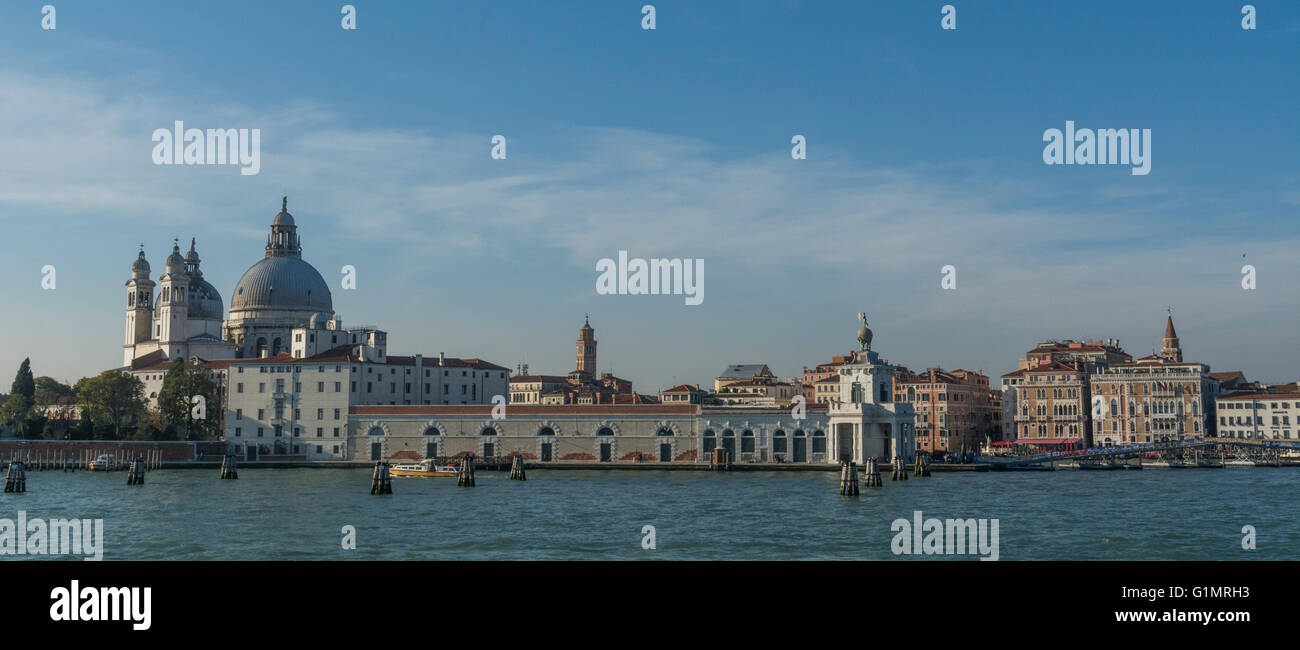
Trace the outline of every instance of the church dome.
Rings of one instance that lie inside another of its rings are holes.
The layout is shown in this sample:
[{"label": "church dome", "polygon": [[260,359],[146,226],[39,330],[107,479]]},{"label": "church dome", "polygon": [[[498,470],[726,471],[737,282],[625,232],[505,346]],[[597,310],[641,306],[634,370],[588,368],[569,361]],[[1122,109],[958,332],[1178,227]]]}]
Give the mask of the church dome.
[{"label": "church dome", "polygon": [[224,316],[224,305],[220,295],[214,286],[209,283],[200,276],[192,281],[189,286],[188,317],[194,319],[221,320]]},{"label": "church dome", "polygon": [[231,311],[250,310],[298,310],[312,312],[332,312],[332,296],[324,279],[314,267],[298,257],[266,257],[256,263],[245,272],[237,284],[232,296]]}]

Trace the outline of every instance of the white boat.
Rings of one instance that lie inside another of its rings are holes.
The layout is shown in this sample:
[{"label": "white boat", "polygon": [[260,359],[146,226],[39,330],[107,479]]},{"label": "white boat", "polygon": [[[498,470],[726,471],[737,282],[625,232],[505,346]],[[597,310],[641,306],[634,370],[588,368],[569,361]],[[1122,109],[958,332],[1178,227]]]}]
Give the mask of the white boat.
[{"label": "white boat", "polygon": [[453,465],[437,465],[433,459],[426,459],[417,463],[410,463],[396,464],[389,467],[389,476],[400,477],[454,477],[458,475],[458,468]]}]

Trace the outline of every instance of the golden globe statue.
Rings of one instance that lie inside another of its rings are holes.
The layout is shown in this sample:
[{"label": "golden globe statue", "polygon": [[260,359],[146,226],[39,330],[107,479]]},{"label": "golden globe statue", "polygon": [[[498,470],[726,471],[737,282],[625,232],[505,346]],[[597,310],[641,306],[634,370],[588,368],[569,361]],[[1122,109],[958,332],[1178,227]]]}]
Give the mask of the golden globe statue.
[{"label": "golden globe statue", "polygon": [[862,327],[859,331],[857,337],[861,347],[861,351],[870,351],[873,336],[873,332],[867,326],[867,320],[864,312],[860,312],[858,317],[862,322]]}]

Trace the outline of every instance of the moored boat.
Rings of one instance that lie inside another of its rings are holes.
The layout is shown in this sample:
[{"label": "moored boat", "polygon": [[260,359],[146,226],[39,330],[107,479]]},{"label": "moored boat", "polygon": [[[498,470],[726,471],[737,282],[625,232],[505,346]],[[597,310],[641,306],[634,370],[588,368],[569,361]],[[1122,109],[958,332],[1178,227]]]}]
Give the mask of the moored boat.
[{"label": "moored boat", "polygon": [[454,477],[458,475],[458,468],[453,465],[437,465],[433,459],[426,459],[417,463],[411,463],[397,464],[390,466],[389,471],[390,476],[397,477]]},{"label": "moored boat", "polygon": [[113,468],[113,464],[108,455],[102,454],[88,463],[87,469],[91,471],[111,471]]}]

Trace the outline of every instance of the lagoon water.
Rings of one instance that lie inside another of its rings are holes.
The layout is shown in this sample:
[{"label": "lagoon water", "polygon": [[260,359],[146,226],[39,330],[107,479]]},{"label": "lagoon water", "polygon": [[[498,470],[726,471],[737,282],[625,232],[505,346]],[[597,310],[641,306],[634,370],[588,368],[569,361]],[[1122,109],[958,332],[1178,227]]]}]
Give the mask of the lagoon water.
[{"label": "lagoon water", "polygon": [[[712,560],[899,560],[891,551],[891,522],[920,510],[926,518],[998,518],[1001,560],[1293,560],[1300,549],[1300,469],[1283,468],[995,473],[935,473],[933,477],[886,484],[852,499],[837,494],[838,472],[746,472],[575,470],[529,470],[527,482],[508,481],[506,473],[478,471],[476,488],[458,488],[454,478],[395,478],[392,496],[369,495],[370,469],[256,469],[240,466],[238,481],[219,481],[217,470],[161,470],[148,473],[145,486],[127,486],[125,473],[28,472],[28,493],[0,495],[0,518],[16,519],[20,509],[30,518],[103,518],[105,560],[620,560],[659,559]],[[1242,528],[1248,524],[1257,530],[1257,550],[1242,550]],[[343,526],[356,527],[356,550],[341,548]],[[642,528],[654,525],[657,549],[642,549]]]}]

